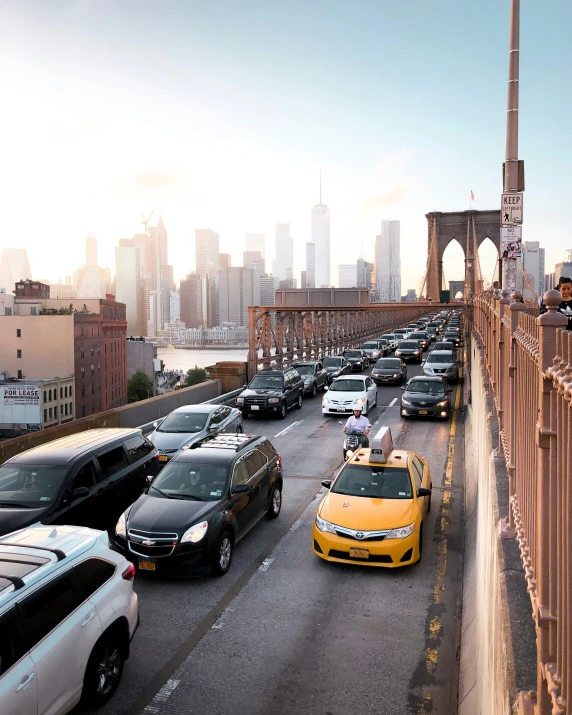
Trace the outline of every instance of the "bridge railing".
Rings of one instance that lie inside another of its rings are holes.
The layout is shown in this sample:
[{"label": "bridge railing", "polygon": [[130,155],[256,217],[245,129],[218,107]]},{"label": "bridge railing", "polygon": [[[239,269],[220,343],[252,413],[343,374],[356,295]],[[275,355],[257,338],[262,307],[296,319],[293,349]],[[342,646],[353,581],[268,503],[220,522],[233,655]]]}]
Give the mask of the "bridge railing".
[{"label": "bridge railing", "polygon": [[[480,339],[499,426],[499,451],[504,454],[509,478],[510,515],[508,523],[501,526],[506,537],[515,536],[519,546],[537,634],[537,674],[536,715],[553,715],[572,712],[572,333],[566,330],[567,319],[556,310],[562,298],[557,291],[550,291],[543,296],[548,312],[537,317],[539,307],[510,301],[506,290],[502,295],[480,294],[473,301],[473,326]],[[519,712],[528,712],[522,696],[519,701]]]}]

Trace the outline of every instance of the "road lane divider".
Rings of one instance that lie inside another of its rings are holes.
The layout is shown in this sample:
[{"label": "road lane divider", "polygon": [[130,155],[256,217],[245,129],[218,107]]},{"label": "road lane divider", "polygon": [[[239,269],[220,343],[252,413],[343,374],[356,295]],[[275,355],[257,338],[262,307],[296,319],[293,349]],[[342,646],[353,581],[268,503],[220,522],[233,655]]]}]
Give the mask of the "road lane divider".
[{"label": "road lane divider", "polygon": [[293,422],[285,428],[279,432],[274,435],[273,437],[277,437],[282,436],[286,434],[292,429],[296,426],[302,423],[305,420],[301,419],[303,420],[297,420]]}]

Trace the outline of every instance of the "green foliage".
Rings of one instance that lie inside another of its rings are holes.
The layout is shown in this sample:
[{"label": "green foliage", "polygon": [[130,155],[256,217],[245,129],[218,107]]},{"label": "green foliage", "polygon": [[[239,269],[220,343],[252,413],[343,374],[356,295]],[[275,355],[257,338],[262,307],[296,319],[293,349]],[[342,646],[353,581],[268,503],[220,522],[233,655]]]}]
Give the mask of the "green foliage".
[{"label": "green foliage", "polygon": [[128,388],[127,392],[128,396],[128,403],[131,403],[146,399],[152,396],[153,386],[152,380],[142,371],[136,371],[128,381]]},{"label": "green foliage", "polygon": [[186,374],[185,381],[185,386],[190,386],[198,384],[203,382],[207,380],[208,376],[205,369],[197,366],[193,368],[188,370]]}]

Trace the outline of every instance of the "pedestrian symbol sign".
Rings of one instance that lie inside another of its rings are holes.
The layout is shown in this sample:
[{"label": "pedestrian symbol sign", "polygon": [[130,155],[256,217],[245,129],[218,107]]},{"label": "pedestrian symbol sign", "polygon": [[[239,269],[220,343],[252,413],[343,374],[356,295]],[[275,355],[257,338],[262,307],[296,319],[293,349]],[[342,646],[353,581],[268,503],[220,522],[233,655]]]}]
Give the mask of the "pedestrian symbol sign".
[{"label": "pedestrian symbol sign", "polygon": [[501,226],[507,226],[522,225],[523,200],[523,193],[502,193],[501,212]]}]

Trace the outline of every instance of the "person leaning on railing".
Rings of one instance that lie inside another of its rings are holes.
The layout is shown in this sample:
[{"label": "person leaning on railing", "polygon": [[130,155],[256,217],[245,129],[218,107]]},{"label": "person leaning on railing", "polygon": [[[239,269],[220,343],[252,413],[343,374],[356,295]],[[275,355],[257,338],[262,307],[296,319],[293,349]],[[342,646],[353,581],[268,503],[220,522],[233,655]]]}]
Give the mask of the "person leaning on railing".
[{"label": "person leaning on railing", "polygon": [[[562,300],[557,310],[568,318],[567,330],[572,330],[572,280],[570,277],[562,276],[556,288],[561,294]],[[540,313],[546,313],[547,309],[543,302],[540,306]]]}]

